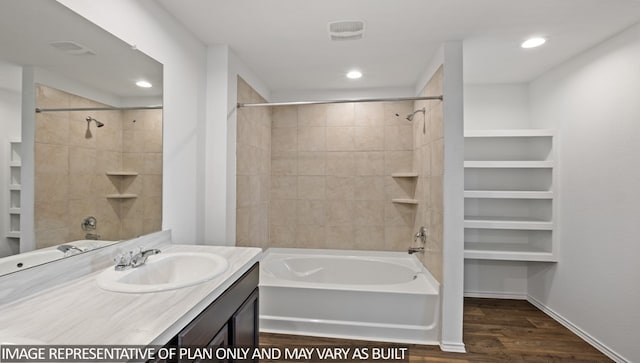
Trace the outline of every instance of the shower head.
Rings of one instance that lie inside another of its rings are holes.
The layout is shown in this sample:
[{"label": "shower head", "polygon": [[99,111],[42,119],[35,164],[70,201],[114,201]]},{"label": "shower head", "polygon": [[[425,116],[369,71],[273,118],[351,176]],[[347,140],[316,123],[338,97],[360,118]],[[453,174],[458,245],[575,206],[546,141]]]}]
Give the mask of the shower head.
[{"label": "shower head", "polygon": [[407,116],[406,119],[409,121],[413,121],[414,116],[415,118],[416,113],[421,113],[425,114],[426,113],[426,109],[424,106],[422,109],[416,110],[412,113]]},{"label": "shower head", "polygon": [[87,123],[91,123],[89,122],[93,121],[95,122],[97,127],[99,128],[104,126],[104,123],[101,122],[89,116],[86,118]]}]

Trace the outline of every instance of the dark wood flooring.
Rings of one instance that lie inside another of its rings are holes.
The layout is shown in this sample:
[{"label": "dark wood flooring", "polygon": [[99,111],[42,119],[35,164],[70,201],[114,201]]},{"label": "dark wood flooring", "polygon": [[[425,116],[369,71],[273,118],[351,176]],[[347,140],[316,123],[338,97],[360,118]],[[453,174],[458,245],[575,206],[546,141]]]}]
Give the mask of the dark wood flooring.
[{"label": "dark wood flooring", "polygon": [[[464,340],[467,354],[441,352],[438,346],[409,345],[409,362],[442,362],[455,363],[478,362],[568,362],[576,363],[585,362],[613,362],[604,355],[567,329],[526,301],[514,300],[465,298],[464,317]],[[259,345],[285,347],[311,345],[326,345],[343,346],[347,345],[364,346],[375,346],[377,343],[348,340],[261,333]]]}]

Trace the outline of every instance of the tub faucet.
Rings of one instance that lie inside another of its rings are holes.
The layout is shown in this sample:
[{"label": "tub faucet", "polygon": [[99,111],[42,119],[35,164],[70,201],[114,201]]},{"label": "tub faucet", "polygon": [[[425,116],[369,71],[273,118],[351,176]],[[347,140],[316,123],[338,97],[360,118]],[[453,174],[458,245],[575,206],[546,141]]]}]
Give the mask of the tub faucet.
[{"label": "tub faucet", "polygon": [[120,271],[139,267],[145,264],[149,256],[161,253],[161,250],[157,249],[142,250],[142,248],[138,248],[137,252],[131,251],[127,253],[123,253],[117,256],[114,260],[116,263],[115,270]]},{"label": "tub faucet", "polygon": [[424,247],[409,247],[408,249],[408,253],[410,254],[419,253],[424,253],[425,249]]}]

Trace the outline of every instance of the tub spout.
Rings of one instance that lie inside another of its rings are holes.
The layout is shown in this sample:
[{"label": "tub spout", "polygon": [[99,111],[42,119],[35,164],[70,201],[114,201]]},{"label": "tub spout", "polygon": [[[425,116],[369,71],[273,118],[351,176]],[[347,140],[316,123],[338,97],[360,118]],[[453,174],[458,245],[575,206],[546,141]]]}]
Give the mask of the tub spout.
[{"label": "tub spout", "polygon": [[408,249],[408,253],[410,254],[419,253],[424,253],[425,250],[424,247],[409,247]]}]

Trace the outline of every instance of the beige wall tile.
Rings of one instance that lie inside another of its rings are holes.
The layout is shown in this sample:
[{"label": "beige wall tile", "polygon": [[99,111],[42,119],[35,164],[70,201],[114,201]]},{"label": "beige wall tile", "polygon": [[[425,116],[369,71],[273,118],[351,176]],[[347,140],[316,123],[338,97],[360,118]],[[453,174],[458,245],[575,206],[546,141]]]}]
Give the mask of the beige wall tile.
[{"label": "beige wall tile", "polygon": [[305,199],[324,200],[326,197],[326,182],[324,176],[298,176],[298,199]]},{"label": "beige wall tile", "polygon": [[384,226],[384,211],[385,201],[380,201],[365,200],[361,201],[354,201],[354,224],[358,226]]},{"label": "beige wall tile", "polygon": [[340,225],[338,226],[326,226],[326,248],[335,249],[352,249],[354,238],[354,225]]},{"label": "beige wall tile", "polygon": [[[163,158],[162,153],[144,153],[144,165],[141,170],[146,174],[162,175],[163,168],[162,167],[162,162]],[[126,170],[130,170],[125,166],[126,164],[124,161],[124,154],[123,156],[123,168]],[[136,171],[141,169],[134,169]]]},{"label": "beige wall tile", "polygon": [[306,105],[304,106],[298,106],[298,128],[314,127],[317,126],[322,127],[326,126],[327,112],[327,105]]},{"label": "beige wall tile", "polygon": [[[147,155],[158,155],[156,154],[134,153],[127,153],[122,153],[122,166],[123,170],[128,171],[135,171],[139,173],[147,173],[145,169],[145,163],[146,165],[145,159]],[[157,154],[160,155],[160,162],[161,164],[162,154]]]},{"label": "beige wall tile", "polygon": [[[295,151],[290,152],[272,153],[271,166],[271,174],[275,176],[276,175],[297,175],[297,152]],[[238,162],[240,161],[238,158]],[[237,157],[240,158],[240,156]]]},{"label": "beige wall tile", "polygon": [[298,181],[296,176],[271,176],[271,200],[293,199],[297,199],[297,189]]},{"label": "beige wall tile", "polygon": [[440,139],[434,140],[431,144],[431,159],[430,168],[431,175],[443,175],[444,171],[444,139]]},{"label": "beige wall tile", "polygon": [[[88,174],[92,173],[97,172],[96,168],[98,164],[97,155],[96,149],[92,148],[88,148],[71,146],[69,149],[69,168],[71,174]],[[117,164],[117,158],[116,161]]]},{"label": "beige wall tile", "polygon": [[298,175],[326,175],[326,156],[325,152],[307,152],[299,151],[298,154]]},{"label": "beige wall tile", "polygon": [[270,247],[281,247],[288,248],[299,247],[296,238],[296,227],[295,223],[290,225],[271,225],[270,232]]},{"label": "beige wall tile", "polygon": [[385,141],[384,127],[356,127],[355,130],[354,149],[360,151],[365,151],[384,150],[385,146],[384,139]]},{"label": "beige wall tile", "polygon": [[297,206],[298,202],[294,200],[270,200],[270,221],[271,225],[296,225],[298,212],[297,211]]},{"label": "beige wall tile", "polygon": [[298,145],[298,132],[296,128],[273,128],[271,134],[271,140],[272,138],[271,147],[272,151],[276,153],[280,152],[284,152],[297,151]]},{"label": "beige wall tile", "polygon": [[155,219],[144,219],[143,222],[143,234],[147,234],[155,232],[162,230],[162,221],[159,217]]},{"label": "beige wall tile", "polygon": [[384,115],[385,125],[394,126],[411,126],[411,122],[406,119],[407,115],[414,111],[413,102],[409,101],[400,101],[398,102],[390,102],[384,103]]},{"label": "beige wall tile", "polygon": [[68,130],[69,134],[68,139],[68,145],[88,147],[96,147],[95,127],[88,129],[86,120],[87,114],[84,112],[75,111],[73,112],[69,112]]},{"label": "beige wall tile", "polygon": [[327,202],[327,217],[326,224],[330,226],[353,225],[354,205],[354,201],[340,200],[331,200]]},{"label": "beige wall tile", "polygon": [[[102,175],[109,171],[116,171],[122,169],[122,153],[118,151],[109,151],[97,150],[93,161],[95,173]],[[90,160],[81,160],[82,166],[86,167]],[[79,166],[78,172],[83,173],[83,169]],[[70,155],[70,159],[73,157],[77,157],[77,155]],[[69,152],[75,153],[74,149]]]},{"label": "beige wall tile", "polygon": [[298,120],[298,106],[280,106],[278,107],[272,107],[272,128],[296,128]]},{"label": "beige wall tile", "polygon": [[64,145],[58,145],[35,143],[35,173],[62,174],[67,174],[69,171],[69,147]]},{"label": "beige wall tile", "polygon": [[40,113],[36,114],[35,142],[38,143],[46,143],[64,145],[68,145],[69,139],[69,112],[54,112],[50,113]]},{"label": "beige wall tile", "polygon": [[69,93],[53,88],[38,84],[36,87],[36,106],[40,108],[65,108],[70,107],[70,102],[71,96]]},{"label": "beige wall tile", "polygon": [[[386,126],[384,132],[385,150],[413,150],[413,130],[412,126]],[[413,121],[417,121],[417,116]]]},{"label": "beige wall tile", "polygon": [[412,245],[412,231],[411,227],[403,226],[385,226],[385,250],[394,251],[407,251],[408,247]]},{"label": "beige wall tile", "polygon": [[385,226],[407,226],[413,229],[414,220],[417,206],[398,203],[394,203],[390,201],[386,202],[384,210],[385,222]]},{"label": "beige wall tile", "polygon": [[145,152],[145,132],[141,130],[127,130],[123,131],[123,152]]},{"label": "beige wall tile", "polygon": [[322,226],[326,225],[326,208],[327,202],[323,200],[297,200],[297,222],[298,226],[303,225],[311,225]]},{"label": "beige wall tile", "polygon": [[40,173],[36,172],[35,177],[35,202],[50,202],[59,201],[57,202],[66,201],[69,197],[69,177],[65,174],[60,174]]},{"label": "beige wall tile", "polygon": [[354,153],[355,165],[355,174],[359,176],[378,175],[385,175],[385,152],[377,151],[373,151],[371,152],[358,152]]},{"label": "beige wall tile", "polygon": [[36,202],[34,210],[35,218],[35,229],[39,231],[63,228],[67,228],[68,201],[43,202]]},{"label": "beige wall tile", "polygon": [[408,198],[410,199],[419,198],[416,193],[417,181],[415,178],[395,178],[387,176],[384,181],[387,200],[395,198]]},{"label": "beige wall tile", "polygon": [[332,176],[351,176],[355,175],[355,154],[351,152],[326,152],[326,174]]},{"label": "beige wall tile", "polygon": [[161,196],[152,196],[143,198],[144,214],[143,214],[145,219],[161,219],[162,217],[161,213],[162,209],[162,200]]},{"label": "beige wall tile", "polygon": [[384,117],[385,113],[384,108],[384,103],[373,102],[371,103],[355,103],[355,126],[378,127],[382,127],[384,124]]},{"label": "beige wall tile", "polygon": [[389,175],[393,173],[402,172],[412,171],[412,151],[385,151],[384,156],[384,170],[385,174]]},{"label": "beige wall tile", "polygon": [[430,178],[430,195],[431,201],[430,205],[432,210],[440,212],[443,210],[443,178],[440,176],[435,176]]},{"label": "beige wall tile", "polygon": [[58,228],[54,229],[50,229],[41,231],[35,231],[36,239],[36,247],[37,249],[49,247],[58,245],[69,241],[69,232],[67,228]]},{"label": "beige wall tile", "polygon": [[377,251],[384,250],[385,234],[384,230],[384,226],[380,225],[356,225],[354,228],[354,243],[353,248],[359,250],[372,250]]},{"label": "beige wall tile", "polygon": [[[326,127],[298,127],[297,131],[298,139],[298,151],[326,151]],[[292,130],[290,129],[273,129],[276,130]],[[274,138],[274,143],[277,142]]]},{"label": "beige wall tile", "polygon": [[326,127],[326,151],[350,151],[354,150],[355,142],[355,131],[353,127]]},{"label": "beige wall tile", "polygon": [[326,106],[327,117],[326,122],[327,126],[354,126],[354,103],[344,103],[342,104],[330,104]]},{"label": "beige wall tile", "polygon": [[305,248],[314,248],[318,249],[326,248],[326,230],[324,225],[298,225],[296,228],[296,239],[297,243],[296,247]]},{"label": "beige wall tile", "polygon": [[354,177],[332,176],[326,176],[326,200],[353,200],[355,193],[355,182]]},{"label": "beige wall tile", "polygon": [[354,200],[388,200],[387,196],[385,192],[385,177],[381,176],[359,176],[354,178]]}]

